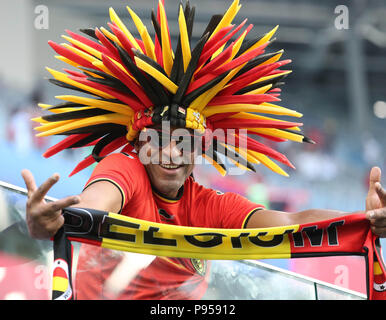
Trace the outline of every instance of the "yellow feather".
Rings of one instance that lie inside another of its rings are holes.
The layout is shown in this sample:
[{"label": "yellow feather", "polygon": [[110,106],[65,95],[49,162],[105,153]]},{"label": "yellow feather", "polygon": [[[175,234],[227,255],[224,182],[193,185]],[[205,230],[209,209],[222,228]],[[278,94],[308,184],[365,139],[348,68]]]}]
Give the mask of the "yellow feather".
[{"label": "yellow feather", "polygon": [[268,128],[255,128],[251,129],[247,130],[250,131],[267,135],[280,138],[302,143],[303,141],[303,136],[284,131],[278,129]]},{"label": "yellow feather", "polygon": [[244,93],[248,95],[255,94],[263,94],[270,90],[272,88],[272,84],[269,84],[263,87],[259,88],[258,88],[254,90]]},{"label": "yellow feather", "polygon": [[280,73],[275,74],[268,76],[262,77],[255,81],[250,83],[251,84],[253,84],[258,83],[263,81],[268,80],[284,75],[292,73],[292,71],[290,70],[286,71],[284,71]]},{"label": "yellow feather", "polygon": [[103,27],[101,27],[100,30],[106,37],[118,44],[122,47],[124,46],[122,44],[116,36]]},{"label": "yellow feather", "polygon": [[219,83],[209,90],[205,92],[195,99],[190,105],[191,108],[194,109],[203,114],[205,114],[201,111],[204,110],[210,101],[218,92],[224,88],[224,87],[245,64],[244,64],[230,71],[228,75],[221,81]]},{"label": "yellow feather", "polygon": [[84,51],[78,49],[66,43],[63,43],[62,46],[72,51],[79,56],[84,59],[91,63],[98,61],[101,61],[99,60],[93,56],[84,52]]},{"label": "yellow feather", "polygon": [[74,67],[78,67],[80,65],[67,58],[62,56],[56,55],[55,54],[55,58],[70,65]]},{"label": "yellow feather", "polygon": [[141,51],[142,52],[141,48],[140,47],[135,39],[127,28],[116,13],[112,7],[110,7],[109,12],[111,21],[115,22],[115,23],[119,29],[123,32],[135,48]]},{"label": "yellow feather", "polygon": [[251,154],[260,161],[260,162],[273,171],[279,174],[287,177],[289,176],[286,172],[270,159],[265,155],[251,150],[249,150],[247,151]]},{"label": "yellow feather", "polygon": [[159,71],[144,61],[137,57],[134,57],[137,67],[141,69],[150,75],[154,78],[172,93],[174,94],[177,92],[178,86],[174,84],[171,80]]},{"label": "yellow feather", "polygon": [[102,61],[94,61],[92,64],[97,68],[110,75],[114,77],[116,76],[104,65]]},{"label": "yellow feather", "polygon": [[204,116],[209,117],[217,113],[236,112],[244,111],[249,112],[257,112],[273,114],[278,115],[284,115],[293,116],[298,113],[294,111],[289,109],[283,108],[271,107],[262,105],[248,104],[228,104],[230,105],[225,105],[211,106],[207,108],[201,112]]},{"label": "yellow feather", "polygon": [[[63,133],[67,131],[76,129],[88,126],[102,124],[107,123],[111,123],[123,125],[127,125],[132,117],[115,114],[109,114],[107,115],[103,115],[72,121],[69,122],[65,121],[61,122],[61,125],[57,127],[51,129],[40,133],[36,136],[46,136]],[[44,125],[45,129],[49,125]],[[42,128],[40,127],[36,128],[39,132],[38,128]],[[55,123],[59,125],[59,122]]]},{"label": "yellow feather", "polygon": [[217,171],[223,176],[227,175],[226,174],[226,169],[225,171],[223,167],[222,167],[216,162],[211,158],[205,154],[203,152],[202,157],[205,159],[211,164],[212,164]]},{"label": "yellow feather", "polygon": [[43,122],[41,126],[40,127],[36,127],[33,129],[37,131],[44,132],[50,130],[52,130],[62,126],[63,125],[68,124],[74,121],[72,120],[64,120],[66,121],[48,122]]},{"label": "yellow feather", "polygon": [[146,27],[145,27],[141,34],[141,38],[143,39],[144,47],[145,45],[146,55],[148,56],[154,60],[155,61],[156,61],[155,46],[148,32]]},{"label": "yellow feather", "polygon": [[86,51],[90,54],[101,60],[102,58],[102,53],[97,50],[79,41],[65,35],[62,35],[63,38],[74,45]]},{"label": "yellow feather", "polygon": [[52,113],[58,114],[70,112],[77,111],[79,111],[93,109],[94,107],[62,107],[64,108],[60,108],[49,110]]},{"label": "yellow feather", "polygon": [[107,101],[99,100],[90,98],[68,95],[62,95],[60,96],[56,96],[55,98],[62,100],[64,100],[70,102],[77,103],[102,109],[122,114],[129,116],[133,116],[134,112],[129,106],[125,104],[115,103]]},{"label": "yellow feather", "polygon": [[130,14],[133,20],[142,39],[145,46],[146,54],[146,55],[150,57],[154,60],[156,60],[155,51],[155,47],[153,42],[148,32],[146,27],[136,13],[128,6],[126,7]]},{"label": "yellow feather", "polygon": [[[259,162],[256,158],[251,155],[247,153],[245,149],[242,149],[231,145],[227,145],[223,143],[221,143],[222,145],[230,150],[235,151],[238,153],[249,162],[254,163],[259,163]],[[251,169],[247,168],[245,169],[249,170]],[[238,135],[235,136],[238,137]]]},{"label": "yellow feather", "polygon": [[244,52],[246,53],[264,44],[269,41],[276,32],[279,26],[280,25],[276,25],[271,31],[266,34],[256,43]]},{"label": "yellow feather", "polygon": [[52,105],[40,103],[38,103],[38,106],[42,108],[42,109],[46,109],[52,107]]},{"label": "yellow feather", "polygon": [[57,71],[50,68],[46,67],[47,71],[49,71],[56,80],[61,81],[68,84],[84,90],[89,92],[92,94],[102,97],[106,99],[114,99],[114,97],[106,93],[88,86],[77,82],[71,79],[65,74]]},{"label": "yellow feather", "polygon": [[[261,120],[278,121],[282,121],[282,120],[256,114],[244,112],[240,112],[238,113],[233,115],[228,118],[243,119],[254,119]],[[267,107],[276,108],[284,108],[274,105],[270,106]],[[285,107],[284,109],[286,109]]]},{"label": "yellow feather", "polygon": [[163,62],[164,69],[167,75],[170,76],[173,64],[173,58],[172,51],[170,45],[170,41],[168,33],[167,24],[167,20],[165,10],[161,0],[159,0],[160,16],[161,38],[162,48]]},{"label": "yellow feather", "polygon": [[281,57],[284,52],[284,50],[280,50],[277,54],[272,57],[264,62],[258,65],[260,66],[267,65],[273,63],[274,63],[280,60]]},{"label": "yellow feather", "polygon": [[191,50],[188,35],[185,17],[183,9],[181,5],[180,6],[180,10],[178,19],[180,31],[181,48],[182,50],[184,68],[184,72],[186,72],[189,63],[191,59]]},{"label": "yellow feather", "polygon": [[239,5],[239,0],[234,0],[230,7],[228,9],[219,23],[213,32],[209,39],[213,37],[216,33],[224,27],[229,26],[240,9],[241,7],[241,5]]},{"label": "yellow feather", "polygon": [[[223,63],[226,63],[232,60],[236,55],[240,49],[245,37],[247,33],[247,30],[245,30],[238,40],[237,40],[232,49],[232,53],[230,57]],[[222,52],[225,45],[220,48],[212,55],[211,59],[213,59]]]}]

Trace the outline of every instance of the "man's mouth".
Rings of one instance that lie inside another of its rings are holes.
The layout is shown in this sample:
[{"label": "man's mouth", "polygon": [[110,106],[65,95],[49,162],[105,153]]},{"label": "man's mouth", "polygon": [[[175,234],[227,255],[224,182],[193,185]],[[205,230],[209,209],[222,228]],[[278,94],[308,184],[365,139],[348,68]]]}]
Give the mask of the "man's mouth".
[{"label": "man's mouth", "polygon": [[162,168],[170,170],[177,169],[180,167],[181,167],[181,165],[167,164],[159,164]]}]

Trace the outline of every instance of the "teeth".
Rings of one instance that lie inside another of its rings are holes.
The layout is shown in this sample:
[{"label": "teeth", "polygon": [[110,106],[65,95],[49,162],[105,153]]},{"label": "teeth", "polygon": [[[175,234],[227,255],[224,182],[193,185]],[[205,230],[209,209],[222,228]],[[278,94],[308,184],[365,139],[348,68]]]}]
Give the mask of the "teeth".
[{"label": "teeth", "polygon": [[160,163],[161,167],[169,169],[175,169],[179,167],[180,166],[174,165],[161,164]]}]

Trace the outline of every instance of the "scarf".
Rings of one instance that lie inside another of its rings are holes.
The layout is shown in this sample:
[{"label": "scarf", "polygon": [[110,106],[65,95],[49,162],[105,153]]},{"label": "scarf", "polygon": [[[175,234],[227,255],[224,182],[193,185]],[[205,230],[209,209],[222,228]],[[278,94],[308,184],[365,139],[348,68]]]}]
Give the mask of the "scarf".
[{"label": "scarf", "polygon": [[367,297],[371,300],[386,299],[386,275],[379,238],[372,233],[369,227],[369,221],[365,218],[365,214],[353,214],[316,222],[278,227],[247,229],[221,229],[178,226],[157,223],[133,218],[97,210],[80,208],[66,208],[63,212],[65,223],[63,227],[54,237],[53,299],[74,299],[71,276],[72,258],[72,248],[71,241],[86,243],[110,249],[167,257],[204,259],[211,260],[229,260],[320,257],[342,255],[356,255],[364,257],[366,264],[366,275]]}]

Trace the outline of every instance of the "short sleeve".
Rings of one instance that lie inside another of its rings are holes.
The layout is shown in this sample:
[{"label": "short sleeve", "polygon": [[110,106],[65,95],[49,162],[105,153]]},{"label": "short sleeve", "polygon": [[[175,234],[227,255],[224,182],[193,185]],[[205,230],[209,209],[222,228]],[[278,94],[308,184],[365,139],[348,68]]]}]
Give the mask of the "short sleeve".
[{"label": "short sleeve", "polygon": [[121,193],[122,197],[121,209],[125,206],[130,198],[133,196],[134,192],[137,188],[138,179],[136,179],[135,175],[140,173],[143,168],[141,163],[138,164],[139,160],[135,155],[119,153],[113,154],[106,157],[97,164],[85,186],[85,189],[92,184],[101,181],[108,181],[115,185]]},{"label": "short sleeve", "polygon": [[218,196],[220,199],[219,200],[220,215],[216,217],[216,213],[213,213],[214,219],[218,220],[222,228],[228,228],[241,229],[246,227],[248,220],[253,213],[258,210],[263,209],[263,206],[255,203],[240,195],[232,192],[228,192]]},{"label": "short sleeve", "polygon": [[192,218],[196,226],[204,227],[234,229],[241,229],[245,227],[251,215],[256,211],[265,208],[261,205],[253,202],[238,194],[230,192],[223,193],[209,188],[200,187],[196,189],[197,196],[196,199],[195,213]]}]

